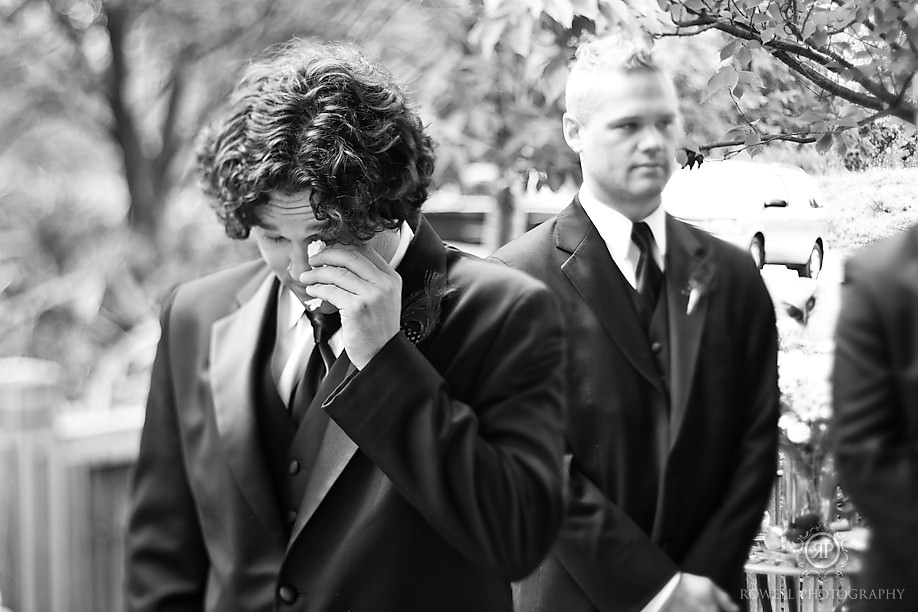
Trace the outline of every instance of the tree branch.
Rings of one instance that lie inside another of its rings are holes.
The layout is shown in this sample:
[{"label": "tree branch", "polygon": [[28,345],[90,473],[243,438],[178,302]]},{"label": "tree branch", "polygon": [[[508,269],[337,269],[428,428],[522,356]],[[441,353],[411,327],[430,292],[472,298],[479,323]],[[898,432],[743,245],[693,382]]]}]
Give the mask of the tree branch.
[{"label": "tree branch", "polygon": [[856,92],[833,81],[821,74],[799,62],[788,54],[776,50],[772,55],[780,61],[807,78],[830,94],[858,105],[873,110],[888,110],[891,115],[913,124],[915,123],[915,116],[916,106],[907,102],[901,97],[888,93],[889,100],[880,100],[874,97]]},{"label": "tree branch", "polygon": [[18,15],[32,0],[24,0],[17,5],[12,7],[8,13],[3,17],[3,22],[11,23]]},{"label": "tree branch", "polygon": [[181,142],[176,126],[178,121],[178,114],[185,91],[185,77],[184,72],[185,62],[183,56],[179,55],[173,62],[166,87],[169,91],[166,112],[160,127],[160,134],[161,148],[153,161],[155,178],[155,184],[161,186],[172,160],[180,148]]},{"label": "tree branch", "polygon": [[50,0],[44,0],[48,9],[55,18],[57,24],[71,45],[73,50],[72,57],[77,65],[75,72],[83,90],[89,92],[98,84],[98,76],[93,72],[88,63],[82,49],[82,42],[81,35],[74,27],[68,16],[58,11]]},{"label": "tree branch", "polygon": [[782,141],[800,144],[810,144],[816,142],[818,138],[828,133],[840,133],[870,124],[890,113],[884,110],[860,120],[853,126],[845,126],[837,129],[824,131],[802,131],[765,135],[761,135],[761,141],[754,145],[746,145],[745,139],[738,139],[727,141],[722,141],[700,145],[698,150],[708,154],[712,149],[742,146],[738,151],[757,146],[762,146],[774,142]]},{"label": "tree branch", "polygon": [[[874,110],[901,105],[902,101],[900,97],[886,89],[879,83],[871,80],[844,58],[835,53],[824,53],[813,48],[788,41],[775,39],[763,44],[763,48],[780,61],[831,94],[858,105]],[[695,11],[696,18],[689,22],[695,27],[707,25],[739,39],[761,41],[761,34],[750,26],[739,27],[737,23],[724,21],[712,16]],[[797,58],[807,59],[823,67],[832,73],[855,82],[866,90],[868,94],[860,93],[833,80],[802,62]],[[912,123],[915,119],[909,116],[910,111],[906,109],[892,111],[894,115]],[[837,62],[846,69],[842,75],[843,70],[833,67],[831,62]],[[684,23],[673,20],[674,25],[678,28]]]}]

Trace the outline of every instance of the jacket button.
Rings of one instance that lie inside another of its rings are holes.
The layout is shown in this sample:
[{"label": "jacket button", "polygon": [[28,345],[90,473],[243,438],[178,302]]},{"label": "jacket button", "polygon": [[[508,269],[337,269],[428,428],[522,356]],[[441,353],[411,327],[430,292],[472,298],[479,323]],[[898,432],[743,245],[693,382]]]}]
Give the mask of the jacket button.
[{"label": "jacket button", "polygon": [[657,342],[653,342],[650,347],[652,352],[656,354],[660,352],[662,348],[661,343]]},{"label": "jacket button", "polygon": [[278,595],[282,602],[288,605],[292,605],[297,599],[298,595],[295,589],[289,586],[285,585],[279,587],[278,591]]},{"label": "jacket button", "polygon": [[289,462],[288,469],[288,473],[292,476],[297,474],[300,470],[301,465],[298,460],[295,459]]},{"label": "jacket button", "polygon": [[287,520],[288,524],[292,525],[295,523],[297,516],[297,511],[293,510],[292,510],[287,513]]}]

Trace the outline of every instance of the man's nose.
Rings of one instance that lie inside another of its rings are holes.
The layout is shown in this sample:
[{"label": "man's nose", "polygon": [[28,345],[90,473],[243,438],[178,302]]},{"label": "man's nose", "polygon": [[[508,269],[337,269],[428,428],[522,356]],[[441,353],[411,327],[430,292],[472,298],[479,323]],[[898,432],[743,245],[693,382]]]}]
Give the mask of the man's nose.
[{"label": "man's nose", "polygon": [[299,244],[293,244],[291,247],[287,271],[293,281],[298,282],[300,274],[311,269],[308,262],[308,257],[305,245]]},{"label": "man's nose", "polygon": [[657,126],[652,124],[643,127],[640,143],[643,149],[655,150],[663,147],[665,137],[661,129]]}]

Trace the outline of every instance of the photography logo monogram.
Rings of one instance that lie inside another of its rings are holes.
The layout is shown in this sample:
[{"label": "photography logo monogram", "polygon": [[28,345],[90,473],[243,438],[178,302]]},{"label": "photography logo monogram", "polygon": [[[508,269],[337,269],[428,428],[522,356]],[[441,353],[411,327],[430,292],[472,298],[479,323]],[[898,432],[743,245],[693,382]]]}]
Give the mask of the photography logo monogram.
[{"label": "photography logo monogram", "polygon": [[803,570],[802,577],[813,576],[821,579],[830,576],[841,577],[849,559],[844,538],[830,532],[819,530],[814,530],[805,536],[801,542],[801,546],[797,554],[797,566]]}]

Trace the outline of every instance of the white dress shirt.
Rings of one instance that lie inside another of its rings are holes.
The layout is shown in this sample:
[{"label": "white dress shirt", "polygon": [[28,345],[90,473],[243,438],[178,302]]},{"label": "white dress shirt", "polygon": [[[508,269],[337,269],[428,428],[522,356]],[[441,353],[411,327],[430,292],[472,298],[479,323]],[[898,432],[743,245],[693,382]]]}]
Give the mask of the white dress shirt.
[{"label": "white dress shirt", "polygon": [[[636,289],[636,272],[640,251],[631,239],[633,222],[613,208],[599,201],[586,186],[582,184],[579,194],[580,203],[606,245],[608,252],[628,283]],[[658,207],[642,220],[650,228],[656,247],[653,254],[661,271],[664,271],[666,249],[665,212],[662,206]],[[640,612],[658,612],[674,592],[680,579],[681,573],[677,573],[670,580]]]},{"label": "white dress shirt", "polygon": [[[306,307],[293,293],[281,284],[278,290],[276,317],[276,338],[271,360],[271,371],[279,394],[286,407],[289,400],[295,383],[302,377],[315,344],[312,326],[306,314]],[[414,236],[413,232],[407,222],[403,222],[399,229],[399,244],[389,264],[395,268],[400,264]],[[329,345],[336,358],[345,349],[340,328],[329,339]]]},{"label": "white dress shirt", "polygon": [[[599,201],[584,184],[580,190],[579,197],[581,205],[602,238],[612,258],[632,288],[636,288],[636,269],[640,253],[638,248],[631,239],[633,225],[632,221],[611,207]],[[650,229],[655,241],[654,257],[661,271],[664,271],[666,249],[665,212],[662,206],[658,207],[642,220]]]}]

